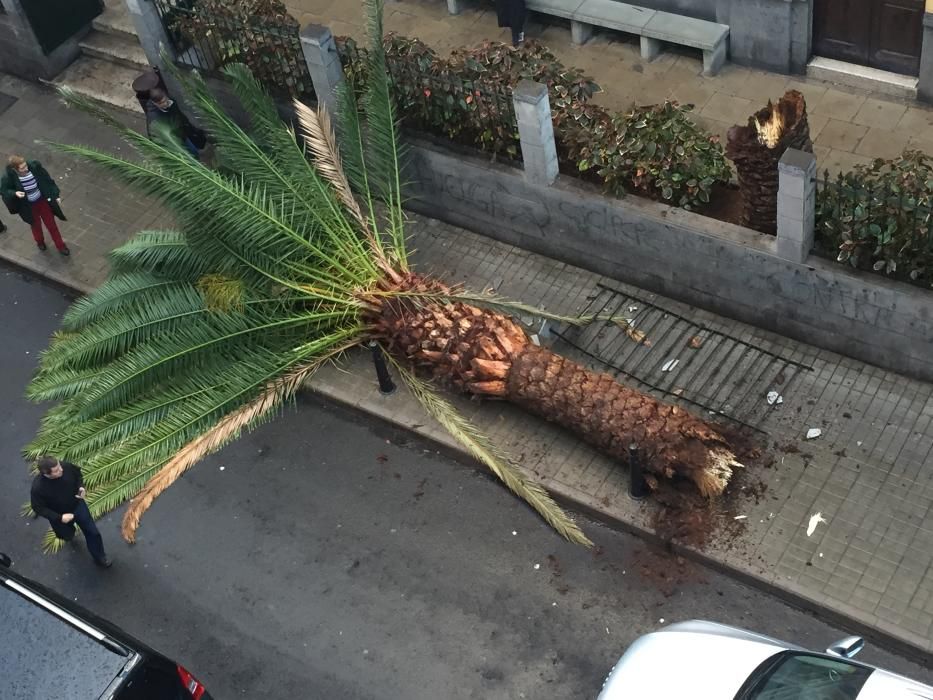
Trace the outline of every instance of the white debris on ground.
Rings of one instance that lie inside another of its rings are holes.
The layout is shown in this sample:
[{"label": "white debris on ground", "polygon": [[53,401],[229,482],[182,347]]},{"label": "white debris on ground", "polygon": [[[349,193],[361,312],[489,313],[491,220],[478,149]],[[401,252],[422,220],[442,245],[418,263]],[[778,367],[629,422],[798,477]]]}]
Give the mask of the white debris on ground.
[{"label": "white debris on ground", "polygon": [[828,522],[822,516],[821,512],[818,512],[810,517],[809,522],[807,528],[807,537],[812,536],[818,524]]},{"label": "white debris on ground", "polygon": [[662,367],[662,372],[669,372],[673,370],[679,363],[679,359],[671,359],[666,362]]},{"label": "white debris on ground", "polygon": [[767,394],[767,402],[769,405],[782,404],[783,402],[783,397],[776,391],[771,390]]},{"label": "white debris on ground", "polygon": [[822,430],[818,428],[811,428],[807,430],[806,439],[814,439],[822,435]]}]

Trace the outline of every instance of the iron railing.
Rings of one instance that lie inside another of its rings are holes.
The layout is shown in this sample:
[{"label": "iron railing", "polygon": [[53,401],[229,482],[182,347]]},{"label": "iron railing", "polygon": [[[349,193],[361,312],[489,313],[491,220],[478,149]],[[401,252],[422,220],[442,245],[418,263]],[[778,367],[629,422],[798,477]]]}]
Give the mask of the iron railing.
[{"label": "iron railing", "polygon": [[234,5],[222,5],[211,1],[185,0],[153,0],[174,50],[178,64],[216,75],[225,65],[243,62],[272,94],[303,98],[313,97],[313,86],[300,43],[298,22],[288,14],[272,17],[245,17],[237,15]]},{"label": "iron railing", "polygon": [[894,180],[867,183],[859,181],[856,173],[832,175],[827,171],[817,179],[817,196],[815,230],[817,251],[858,269],[871,270],[908,282],[928,287],[933,283],[933,188],[928,185],[920,188],[923,193],[918,195],[917,188],[907,187]]}]

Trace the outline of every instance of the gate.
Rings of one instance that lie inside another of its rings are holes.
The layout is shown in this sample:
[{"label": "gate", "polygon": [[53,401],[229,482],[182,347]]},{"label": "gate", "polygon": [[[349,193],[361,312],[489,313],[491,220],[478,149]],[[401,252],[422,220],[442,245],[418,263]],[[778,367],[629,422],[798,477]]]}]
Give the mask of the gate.
[{"label": "gate", "polygon": [[598,283],[596,293],[581,315],[602,318],[586,326],[569,326],[556,331],[559,341],[601,365],[607,371],[635,382],[643,389],[660,394],[668,401],[681,402],[737,424],[762,432],[765,419],[783,400],[783,396],[800,372],[812,371],[812,367],[742,339],[697,323],[693,320],[628,293],[603,284]]},{"label": "gate", "polygon": [[22,4],[23,10],[32,28],[43,51],[47,55],[60,46],[104,11],[103,0],[25,0]]}]

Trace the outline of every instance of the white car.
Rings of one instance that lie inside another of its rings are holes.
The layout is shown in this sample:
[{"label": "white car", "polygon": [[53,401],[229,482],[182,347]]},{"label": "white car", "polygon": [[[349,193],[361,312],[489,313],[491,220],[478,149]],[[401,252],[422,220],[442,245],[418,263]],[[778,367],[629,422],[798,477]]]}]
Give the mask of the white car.
[{"label": "white car", "polygon": [[861,638],[849,636],[820,653],[741,629],[706,621],[689,621],[671,625],[636,640],[610,671],[597,700],[933,700],[933,688],[892,673],[849,660],[865,646]]}]

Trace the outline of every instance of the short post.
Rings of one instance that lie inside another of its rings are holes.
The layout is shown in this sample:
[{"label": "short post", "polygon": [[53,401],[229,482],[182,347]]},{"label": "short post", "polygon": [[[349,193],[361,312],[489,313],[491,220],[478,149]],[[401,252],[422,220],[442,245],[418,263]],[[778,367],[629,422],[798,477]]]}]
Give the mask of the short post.
[{"label": "short post", "polygon": [[384,395],[391,395],[396,391],[396,387],[389,373],[381,347],[377,341],[374,340],[369,342],[369,346],[372,352],[373,360],[378,380],[380,393]]},{"label": "short post", "polygon": [[460,14],[462,8],[460,0],[447,0],[447,7],[449,14],[454,15]]},{"label": "short post", "polygon": [[[923,23],[919,79],[917,86],[917,95],[919,100],[928,103],[933,102],[933,12],[928,11],[924,13],[922,24]],[[927,10],[931,10],[931,3],[927,2]]]},{"label": "short post", "polygon": [[544,84],[522,79],[513,90],[513,102],[520,138],[525,177],[530,183],[548,185],[554,182],[558,174],[558,162],[547,89]]},{"label": "short post", "polygon": [[300,30],[300,40],[319,106],[323,104],[330,115],[335,114],[337,106],[337,90],[344,80],[344,76],[337,47],[330,29],[325,26],[310,23]]},{"label": "short post", "polygon": [[816,160],[814,154],[788,148],[779,161],[779,185],[777,201],[777,253],[779,257],[798,263],[806,262],[814,243],[816,182]]},{"label": "short post", "polygon": [[629,456],[630,482],[629,494],[632,499],[637,500],[641,500],[647,496],[648,492],[648,485],[644,475],[636,443],[632,442],[628,449]]}]

